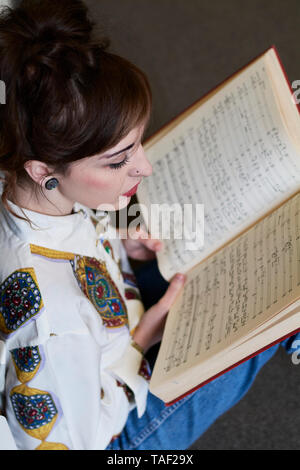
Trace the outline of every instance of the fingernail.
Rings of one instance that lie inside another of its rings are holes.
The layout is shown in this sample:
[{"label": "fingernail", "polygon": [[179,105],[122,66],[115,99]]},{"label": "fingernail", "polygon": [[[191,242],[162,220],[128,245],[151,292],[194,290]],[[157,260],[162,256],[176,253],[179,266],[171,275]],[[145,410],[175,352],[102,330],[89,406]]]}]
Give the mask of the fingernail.
[{"label": "fingernail", "polygon": [[183,281],[185,279],[185,275],[181,273],[177,273],[179,274],[176,274],[175,278],[180,281]]}]

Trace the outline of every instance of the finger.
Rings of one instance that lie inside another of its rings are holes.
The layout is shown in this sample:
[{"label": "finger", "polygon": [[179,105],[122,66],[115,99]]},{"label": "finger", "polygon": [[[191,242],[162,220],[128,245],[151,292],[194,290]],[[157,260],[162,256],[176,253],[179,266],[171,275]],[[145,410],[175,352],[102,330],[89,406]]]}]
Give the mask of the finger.
[{"label": "finger", "polygon": [[161,249],[164,243],[160,240],[151,236],[151,235],[147,230],[147,229],[141,226],[138,230],[137,232],[138,236],[138,240],[150,249],[154,251],[157,251]]},{"label": "finger", "polygon": [[154,251],[149,250],[144,247],[138,248],[136,248],[130,255],[133,259],[142,260],[150,260],[155,258],[156,256],[154,252]]},{"label": "finger", "polygon": [[130,238],[134,240],[138,240],[146,246],[151,250],[155,251],[159,251],[163,246],[163,242],[157,238],[153,238],[146,228],[147,227],[141,226],[137,226],[139,227],[131,227],[128,232]]},{"label": "finger", "polygon": [[163,246],[163,242],[160,241],[160,240],[152,238],[146,239],[141,239],[143,238],[139,239],[139,242],[147,248],[152,251],[157,251],[161,250]]},{"label": "finger", "polygon": [[185,275],[181,273],[177,273],[172,279],[169,286],[167,290],[163,296],[156,305],[158,306],[162,313],[164,313],[170,309],[175,300],[177,296],[184,284],[186,279]]}]

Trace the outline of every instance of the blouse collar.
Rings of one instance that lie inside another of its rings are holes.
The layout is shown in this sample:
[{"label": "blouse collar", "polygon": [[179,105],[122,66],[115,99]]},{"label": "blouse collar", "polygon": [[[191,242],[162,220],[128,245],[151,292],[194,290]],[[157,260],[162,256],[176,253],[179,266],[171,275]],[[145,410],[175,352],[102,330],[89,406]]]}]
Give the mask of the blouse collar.
[{"label": "blouse collar", "polygon": [[[8,200],[8,204],[13,211],[18,215],[24,218],[24,214],[31,220],[32,226],[27,221],[19,219],[12,214],[0,203],[1,219],[18,238],[28,243],[35,244],[58,250],[77,252],[82,252],[89,251],[89,244],[91,249],[95,243],[95,238],[91,235],[96,234],[92,219],[91,211],[84,206],[76,202],[73,207],[73,213],[68,215],[60,216],[52,216],[21,208],[12,202]],[[103,212],[103,219],[108,214]],[[101,216],[98,210],[97,217]]]}]

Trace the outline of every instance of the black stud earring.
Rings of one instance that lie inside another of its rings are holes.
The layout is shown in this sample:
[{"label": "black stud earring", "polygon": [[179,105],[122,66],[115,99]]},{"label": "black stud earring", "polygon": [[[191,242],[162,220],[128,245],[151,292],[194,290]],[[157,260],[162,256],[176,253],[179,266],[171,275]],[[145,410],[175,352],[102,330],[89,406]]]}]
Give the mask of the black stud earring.
[{"label": "black stud earring", "polygon": [[57,179],[56,178],[52,178],[46,182],[45,187],[47,190],[51,190],[55,188],[56,188],[59,183]]}]

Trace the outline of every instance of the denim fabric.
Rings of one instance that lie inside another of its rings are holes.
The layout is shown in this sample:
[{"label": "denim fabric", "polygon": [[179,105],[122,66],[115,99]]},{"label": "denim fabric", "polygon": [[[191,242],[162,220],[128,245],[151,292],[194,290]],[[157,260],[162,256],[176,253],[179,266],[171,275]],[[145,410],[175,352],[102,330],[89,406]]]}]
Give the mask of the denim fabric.
[{"label": "denim fabric", "polygon": [[[130,412],[126,425],[119,437],[114,440],[106,449],[109,450],[184,450],[190,447],[208,428],[215,420],[234,405],[244,396],[251,386],[257,374],[262,367],[277,351],[279,343],[249,360],[232,369],[174,404],[168,407],[159,399],[149,392],[146,411],[139,419],[135,409]],[[167,288],[168,284],[161,276],[157,268],[157,262],[153,261],[144,265],[135,272],[142,297],[147,308],[159,300]],[[292,346],[294,339],[300,339],[300,333],[294,337],[289,338],[281,343],[290,354],[294,350]],[[149,351],[149,359],[153,366],[158,347]]]}]

